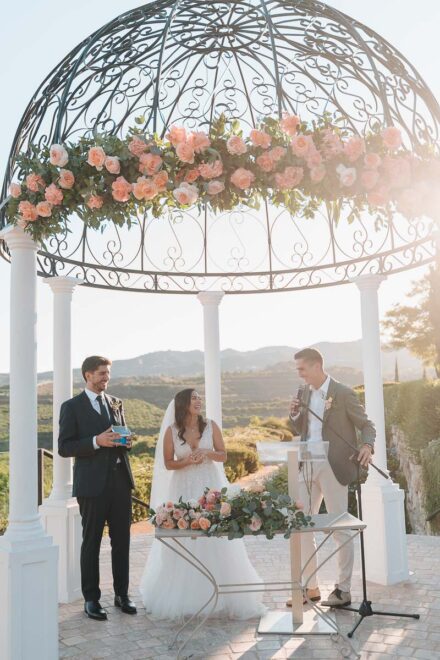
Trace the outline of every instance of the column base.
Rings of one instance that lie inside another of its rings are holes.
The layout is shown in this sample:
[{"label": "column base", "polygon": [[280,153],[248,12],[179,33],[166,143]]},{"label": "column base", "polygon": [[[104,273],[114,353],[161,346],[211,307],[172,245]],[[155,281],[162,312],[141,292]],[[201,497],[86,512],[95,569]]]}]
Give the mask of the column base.
[{"label": "column base", "polygon": [[3,536],[0,540],[0,658],[7,660],[58,660],[58,617],[57,594],[57,570],[58,548],[53,545],[51,537],[37,538],[34,545],[30,539],[23,541],[9,540]]},{"label": "column base", "polygon": [[362,488],[363,519],[367,526],[364,534],[367,580],[384,586],[391,585],[404,581],[409,578],[404,506],[404,491],[400,489],[398,485],[390,481],[379,480],[369,478]]},{"label": "column base", "polygon": [[64,500],[57,500],[46,499],[40,507],[40,517],[47,533],[54,538],[54,543],[59,547],[58,576],[58,602],[63,603],[69,603],[81,598],[80,552],[82,539],[82,527],[78,504],[76,498],[71,498]]}]

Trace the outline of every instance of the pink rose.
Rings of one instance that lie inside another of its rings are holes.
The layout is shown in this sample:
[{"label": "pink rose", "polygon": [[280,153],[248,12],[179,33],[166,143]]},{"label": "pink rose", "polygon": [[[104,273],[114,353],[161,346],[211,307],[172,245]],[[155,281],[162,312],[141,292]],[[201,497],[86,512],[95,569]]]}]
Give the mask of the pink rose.
[{"label": "pink rose", "polygon": [[367,169],[376,169],[380,166],[382,161],[381,157],[377,153],[371,152],[372,153],[367,153],[364,157],[364,164]]},{"label": "pink rose", "polygon": [[9,194],[14,198],[18,198],[21,194],[21,185],[13,181],[10,185],[9,190]]},{"label": "pink rose", "polygon": [[208,504],[213,504],[216,502],[217,496],[216,498],[216,494],[214,491],[210,490],[206,495],[206,500]]},{"label": "pink rose", "polygon": [[316,149],[311,136],[309,135],[298,134],[293,137],[291,141],[291,148],[294,155],[301,158],[306,158],[308,155],[310,153]]},{"label": "pink rose", "polygon": [[144,140],[135,135],[128,145],[129,152],[136,156],[140,157],[142,153],[144,153],[148,147],[148,146]]},{"label": "pink rose", "polygon": [[226,147],[228,152],[232,155],[241,155],[247,152],[247,147],[244,141],[241,137],[237,135],[233,135],[227,140]]},{"label": "pink rose", "polygon": [[388,189],[384,186],[383,186],[373,191],[370,191],[367,196],[368,203],[372,206],[386,206],[389,200],[389,196]]},{"label": "pink rose", "polygon": [[221,516],[226,517],[230,515],[231,513],[231,507],[229,503],[227,502],[223,502],[220,509],[220,514]]},{"label": "pink rose", "polygon": [[23,220],[27,222],[32,222],[38,219],[38,213],[35,206],[28,201],[20,201],[18,208],[19,212],[21,215]]},{"label": "pink rose", "polygon": [[62,169],[60,170],[59,183],[60,187],[64,189],[71,189],[74,185],[75,182],[75,178],[73,174],[70,170]]},{"label": "pink rose", "polygon": [[252,129],[250,133],[250,138],[253,145],[266,149],[271,145],[271,136],[264,131],[255,129]]},{"label": "pink rose", "polygon": [[269,151],[269,154],[275,163],[279,161],[287,152],[286,148],[279,146],[275,147]]},{"label": "pink rose", "polygon": [[311,168],[310,171],[310,177],[312,181],[312,182],[317,183],[321,182],[324,178],[326,174],[326,169],[324,165],[319,165],[319,166]]},{"label": "pink rose", "polygon": [[371,190],[377,185],[379,178],[379,174],[377,170],[371,170],[365,169],[361,174],[361,183],[365,190]]},{"label": "pink rose", "polygon": [[100,209],[103,205],[104,201],[102,197],[98,195],[90,195],[86,202],[86,205],[91,209]]},{"label": "pink rose", "polygon": [[206,504],[206,500],[205,496],[201,496],[198,500],[198,502],[202,507]]},{"label": "pink rose", "polygon": [[87,162],[90,166],[94,167],[99,171],[101,171],[104,165],[106,159],[106,155],[102,147],[90,147],[88,154]]},{"label": "pink rose", "polygon": [[200,173],[198,168],[192,168],[192,169],[188,171],[185,175],[185,181],[189,183],[194,183],[197,179],[198,178]]},{"label": "pink rose", "polygon": [[172,144],[175,147],[180,144],[185,143],[187,138],[186,131],[184,127],[172,126],[169,131],[166,137]]},{"label": "pink rose", "polygon": [[311,169],[321,166],[322,164],[323,159],[321,154],[318,150],[314,149],[309,152],[307,156],[306,163],[307,161],[307,166]]},{"label": "pink rose", "polygon": [[112,195],[114,200],[120,202],[125,202],[129,200],[130,194],[132,190],[132,186],[123,176],[119,176],[112,184]]},{"label": "pink rose", "polygon": [[193,148],[195,153],[200,153],[207,149],[211,144],[210,140],[207,134],[201,131],[197,132],[194,132],[190,134],[188,138],[188,142]]},{"label": "pink rose", "polygon": [[55,166],[63,167],[67,164],[68,160],[68,153],[66,149],[61,145],[57,144],[53,144],[50,148],[50,163]]},{"label": "pink rose", "polygon": [[182,142],[177,144],[176,149],[176,154],[180,161],[190,164],[194,164],[194,150],[192,145],[188,142]]},{"label": "pink rose", "polygon": [[196,530],[200,529],[200,526],[199,519],[195,519],[191,521],[191,525],[190,526],[192,530]]},{"label": "pink rose", "polygon": [[262,520],[261,519],[258,515],[254,514],[253,513],[249,527],[252,531],[257,531],[261,528],[262,524]]},{"label": "pink rose", "polygon": [[299,116],[293,115],[285,114],[281,120],[280,125],[283,131],[290,136],[294,136],[297,131],[297,129],[301,122]]},{"label": "pink rose", "polygon": [[197,187],[186,182],[182,182],[179,187],[173,190],[173,195],[176,200],[179,204],[188,206],[193,204],[198,198],[198,191]]},{"label": "pink rose", "polygon": [[167,519],[163,522],[162,527],[166,529],[174,529],[176,526],[174,522],[171,518],[167,517]]},{"label": "pink rose", "polygon": [[52,183],[45,190],[45,197],[46,201],[53,205],[61,205],[63,198],[63,193],[56,185]]},{"label": "pink rose", "polygon": [[275,174],[275,181],[278,188],[285,190],[293,188],[299,184],[303,178],[304,171],[302,167],[294,167],[290,166],[285,168],[283,172]]},{"label": "pink rose", "polygon": [[42,217],[50,217],[52,212],[52,206],[49,202],[45,201],[41,201],[43,202],[39,202],[36,206],[36,210],[39,216]]},{"label": "pink rose", "polygon": [[322,134],[323,150],[327,157],[332,157],[340,154],[343,150],[343,144],[338,134],[333,132],[331,129],[324,129],[321,134]]},{"label": "pink rose", "polygon": [[112,156],[107,156],[104,163],[105,167],[109,173],[114,174],[119,174],[120,172],[120,162],[118,157]]},{"label": "pink rose", "polygon": [[391,126],[384,129],[381,134],[383,142],[386,147],[391,150],[395,150],[399,148],[402,144],[402,138],[401,131],[397,127]]},{"label": "pink rose", "polygon": [[265,152],[263,153],[257,157],[256,162],[259,167],[265,172],[269,172],[273,170],[275,164],[270,154],[270,152]]},{"label": "pink rose", "polygon": [[183,518],[180,518],[177,522],[177,527],[182,530],[186,529],[189,527],[189,523]]},{"label": "pink rose", "polygon": [[207,191],[209,195],[216,195],[222,192],[225,188],[225,186],[223,182],[217,180],[213,180],[209,182],[207,187]]},{"label": "pink rose", "polygon": [[231,175],[230,179],[233,185],[240,189],[245,190],[251,186],[255,179],[255,175],[251,171],[244,168],[239,168]]},{"label": "pink rose", "polygon": [[27,188],[33,192],[39,192],[40,188],[44,188],[46,186],[45,182],[41,176],[33,173],[30,173],[26,178],[26,184]]},{"label": "pink rose", "polygon": [[211,523],[209,519],[205,517],[200,517],[198,521],[199,523],[200,528],[205,531],[209,529],[211,525]]},{"label": "pink rose", "polygon": [[357,173],[355,168],[348,168],[341,164],[336,168],[339,179],[341,185],[345,187],[351,187],[355,182],[357,177]]},{"label": "pink rose", "polygon": [[153,181],[157,187],[159,192],[165,191],[167,187],[168,179],[169,179],[168,174],[165,170],[162,170],[153,176]]},{"label": "pink rose", "polygon": [[365,151],[365,142],[363,138],[357,136],[353,136],[347,141],[344,146],[344,153],[350,162],[355,162]]},{"label": "pink rose", "polygon": [[149,153],[145,153],[140,156],[139,163],[139,171],[143,174],[152,175],[157,173],[161,166],[163,162],[162,158],[157,154]]},{"label": "pink rose", "polygon": [[202,163],[198,169],[201,177],[205,179],[213,179],[218,177],[222,175],[223,171],[223,165],[221,160],[216,159],[213,164],[207,163]]},{"label": "pink rose", "polygon": [[151,200],[158,194],[159,190],[156,184],[152,179],[148,179],[144,177],[139,177],[136,182],[132,187],[133,194],[137,200]]}]

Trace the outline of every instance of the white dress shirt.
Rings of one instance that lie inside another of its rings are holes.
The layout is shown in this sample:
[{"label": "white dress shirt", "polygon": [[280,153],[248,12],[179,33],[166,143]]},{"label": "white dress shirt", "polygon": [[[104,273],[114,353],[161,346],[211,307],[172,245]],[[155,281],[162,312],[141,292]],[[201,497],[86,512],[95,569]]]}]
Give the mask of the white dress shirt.
[{"label": "white dress shirt", "polygon": [[[327,397],[328,390],[330,382],[330,376],[329,375],[321,386],[321,387],[317,389],[311,387],[311,393],[309,403],[309,407],[319,418],[323,418],[325,410],[325,404]],[[322,442],[322,422],[315,417],[309,410],[308,412],[308,428],[306,440],[312,442],[316,441],[318,442]]]},{"label": "white dress shirt", "polygon": [[[106,409],[110,420],[111,418],[110,412],[109,410],[105,396],[96,394],[97,393],[92,391],[85,387],[85,392],[87,395],[93,408],[101,415],[101,411],[97,397],[102,396],[103,404]],[[93,436],[93,445],[96,450],[100,448],[96,441],[96,436]],[[119,463],[119,458],[118,461]]]}]

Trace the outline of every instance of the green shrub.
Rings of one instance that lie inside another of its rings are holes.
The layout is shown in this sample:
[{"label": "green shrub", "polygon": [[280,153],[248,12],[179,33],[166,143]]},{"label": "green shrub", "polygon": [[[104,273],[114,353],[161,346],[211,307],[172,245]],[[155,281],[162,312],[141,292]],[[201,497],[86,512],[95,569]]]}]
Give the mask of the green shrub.
[{"label": "green shrub", "polygon": [[[428,446],[421,451],[421,459],[424,482],[425,490],[425,509],[428,515],[432,513],[440,508],[440,439],[430,441]],[[440,515],[439,515],[431,521],[431,527],[433,531],[440,533]]]},{"label": "green shrub", "polygon": [[226,447],[228,456],[225,466],[226,475],[229,481],[233,482],[245,476],[258,470],[259,464],[257,452],[254,447],[235,441],[230,441],[226,443]]}]

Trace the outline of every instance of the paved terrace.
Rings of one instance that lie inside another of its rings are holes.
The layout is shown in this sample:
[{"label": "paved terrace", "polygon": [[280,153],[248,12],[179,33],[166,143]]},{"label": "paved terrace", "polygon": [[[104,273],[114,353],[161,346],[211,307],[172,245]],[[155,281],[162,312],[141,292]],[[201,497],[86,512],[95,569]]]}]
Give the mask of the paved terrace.
[{"label": "paved terrace", "polygon": [[[376,609],[421,613],[421,620],[373,616],[364,620],[355,634],[353,642],[363,660],[375,660],[381,658],[413,658],[440,659],[440,538],[410,535],[408,539],[409,562],[412,574],[407,582],[388,588],[369,584],[368,595]],[[112,605],[110,553],[108,538],[104,538],[101,555],[102,604],[108,609],[109,621],[100,623],[88,620],[82,612],[82,601],[60,607],[60,657],[78,660],[107,658],[111,660],[175,659],[177,652],[168,650],[168,642],[177,628],[174,624],[149,620],[140,604],[137,588],[153,537],[150,530],[144,526],[134,526],[131,557],[131,594],[139,606],[137,616],[124,615]],[[341,657],[340,647],[328,637],[312,637],[262,636],[256,634],[257,620],[238,622],[213,618],[188,645],[185,653],[194,660],[225,659],[261,660],[272,658],[306,658],[327,660]],[[288,575],[288,543],[281,537],[269,542],[264,537],[252,537],[245,540],[250,557],[263,579],[280,580]],[[285,596],[282,592],[270,592],[265,595],[265,603],[272,608],[284,608]],[[332,565],[330,561],[321,575],[322,591],[324,595],[332,590]],[[337,619],[344,632],[349,631],[357,615],[348,612],[338,612]],[[355,567],[352,595],[357,604],[362,594],[358,558]]]}]

